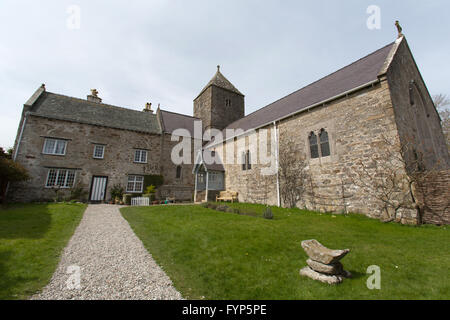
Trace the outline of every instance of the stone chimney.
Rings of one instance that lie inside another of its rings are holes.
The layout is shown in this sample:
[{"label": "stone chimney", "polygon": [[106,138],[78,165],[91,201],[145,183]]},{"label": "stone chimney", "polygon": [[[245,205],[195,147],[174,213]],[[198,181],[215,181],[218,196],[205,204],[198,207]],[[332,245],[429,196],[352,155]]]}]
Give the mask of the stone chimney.
[{"label": "stone chimney", "polygon": [[87,100],[90,101],[98,103],[101,103],[102,101],[103,100],[99,97],[98,96],[98,91],[95,89],[91,89],[91,94],[87,96]]},{"label": "stone chimney", "polygon": [[144,109],[143,108],[143,112],[148,112],[153,113],[153,110],[151,110],[151,105],[153,104],[149,103],[146,103],[146,105]]}]

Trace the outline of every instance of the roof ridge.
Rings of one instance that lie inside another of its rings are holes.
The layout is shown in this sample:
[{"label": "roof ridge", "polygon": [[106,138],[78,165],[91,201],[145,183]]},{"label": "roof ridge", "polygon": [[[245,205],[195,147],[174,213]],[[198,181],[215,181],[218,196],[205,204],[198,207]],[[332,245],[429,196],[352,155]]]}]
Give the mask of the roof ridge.
[{"label": "roof ridge", "polygon": [[357,63],[362,60],[367,58],[388,47],[393,45],[396,42],[394,41],[368,54],[357,60],[356,60],[349,64],[313,82],[307,85],[284,96],[283,97],[276,100],[261,108],[250,113],[243,118],[237,120],[227,126],[228,127],[235,123],[239,122],[239,121],[248,117],[253,114],[262,110],[269,107],[277,102],[286,98],[298,92],[311,86],[316,83],[333,75]]},{"label": "roof ridge", "polygon": [[161,109],[161,112],[165,112],[174,114],[183,116],[192,118],[196,119],[200,119],[200,118],[184,114],[176,112],[165,110]]},{"label": "roof ridge", "polygon": [[[100,103],[79,98],[61,94],[48,91],[45,91],[45,93],[54,95],[71,99],[86,103],[93,103],[97,104],[102,107],[107,107],[119,109],[127,111],[131,111],[141,113],[143,112],[138,110],[118,106],[105,103]],[[146,114],[150,114],[152,113],[148,113]]]}]

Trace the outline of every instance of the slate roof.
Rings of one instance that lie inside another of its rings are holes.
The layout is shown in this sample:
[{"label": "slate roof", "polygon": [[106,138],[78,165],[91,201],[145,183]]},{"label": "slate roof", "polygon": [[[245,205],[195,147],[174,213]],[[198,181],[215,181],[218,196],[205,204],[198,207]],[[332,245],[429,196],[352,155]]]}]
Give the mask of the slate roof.
[{"label": "slate roof", "polygon": [[225,169],[220,159],[219,161],[221,162],[217,163],[208,164],[203,160],[204,159],[199,157],[200,153],[197,153],[197,157],[194,165],[193,172],[195,172],[199,167],[203,165],[205,168],[206,166],[207,171],[216,171],[225,172]]},{"label": "slate roof", "polygon": [[161,119],[163,124],[163,128],[164,132],[172,134],[174,130],[181,128],[188,130],[190,134],[190,137],[194,137],[194,121],[199,121],[201,119],[190,116],[172,112],[163,110],[161,110]]},{"label": "slate roof", "polygon": [[327,100],[376,80],[386,61],[395,43],[394,42],[386,46],[351,64],[327,76],[264,107],[229,125],[226,129],[235,129],[239,128],[245,131],[251,129],[256,128],[287,116],[294,113],[304,110],[316,104]]},{"label": "slate roof", "polygon": [[218,66],[217,72],[204,88],[202,90],[198,96],[197,95],[196,99],[208,88],[213,85],[222,88],[236,93],[240,95],[245,96],[223,75],[220,71],[220,67]]},{"label": "slate roof", "polygon": [[57,94],[45,91],[40,96],[33,105],[29,113],[32,115],[55,119],[101,126],[147,133],[160,134],[161,129],[155,114],[104,104]]},{"label": "slate roof", "polygon": [[222,163],[218,163],[208,164],[204,163],[204,164],[208,171],[218,171],[225,172],[225,171],[224,167]]}]

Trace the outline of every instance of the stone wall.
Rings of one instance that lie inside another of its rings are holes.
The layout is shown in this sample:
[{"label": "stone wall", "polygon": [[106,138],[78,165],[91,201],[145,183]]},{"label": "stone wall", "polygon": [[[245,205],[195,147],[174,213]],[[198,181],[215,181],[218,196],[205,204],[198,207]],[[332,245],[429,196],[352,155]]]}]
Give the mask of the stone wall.
[{"label": "stone wall", "polygon": [[[211,126],[220,130],[222,130],[230,124],[239,119],[244,118],[244,97],[236,93],[214,86],[212,88],[212,98],[211,121]],[[226,106],[226,99],[230,99],[232,105]]]},{"label": "stone wall", "polygon": [[[202,119],[204,130],[211,128],[215,128],[221,130],[225,128],[226,126],[239,119],[244,117],[244,98],[243,96],[225,89],[214,86],[210,86],[198,97],[194,101],[194,117]],[[231,99],[231,106],[226,106],[225,99]]]},{"label": "stone wall", "polygon": [[173,147],[182,141],[183,137],[179,137],[180,141],[172,141],[172,135],[168,134],[164,134],[161,138],[162,144],[161,158],[160,162],[161,166],[161,172],[164,178],[164,186],[161,191],[160,194],[163,199],[167,197],[174,197],[181,200],[192,200],[194,192],[194,176],[192,172],[194,160],[194,139],[189,139],[191,142],[191,152],[190,159],[191,164],[181,164],[181,178],[176,178],[177,166],[171,159],[171,155]]},{"label": "stone wall", "polygon": [[422,222],[424,223],[441,225],[450,224],[450,170],[445,170],[441,171],[438,171],[426,174],[420,182],[417,191],[418,204],[423,209],[421,210],[422,216]]},{"label": "stone wall", "polygon": [[430,95],[415,62],[411,52],[405,39],[403,39],[399,46],[387,72],[387,76],[392,102],[394,106],[395,118],[398,130],[402,144],[409,149],[406,155],[408,162],[411,163],[415,161],[414,151],[423,157],[425,168],[429,170],[446,169],[450,168],[450,158],[446,144],[446,140],[442,130],[440,119]]},{"label": "stone wall", "polygon": [[[314,210],[332,212],[355,212],[362,213],[375,218],[382,218],[379,201],[373,197],[372,193],[357,186],[355,172],[361,169],[361,163],[366,164],[371,162],[378,152],[384,138],[394,142],[398,139],[387,82],[384,81],[372,88],[364,89],[344,98],[334,101],[328,105],[317,108],[280,123],[280,140],[284,136],[294,133],[298,150],[303,153],[309,164],[309,170],[311,178],[309,190],[304,200],[300,201],[299,205]],[[328,132],[331,156],[311,160],[308,138],[310,132],[318,133],[322,128]]]},{"label": "stone wall", "polygon": [[211,117],[212,99],[212,95],[213,89],[210,85],[210,87],[206,89],[203,93],[194,100],[193,116],[202,120],[203,130],[205,130],[211,126]]},{"label": "stone wall", "polygon": [[[280,154],[284,152],[282,148],[284,139],[290,139],[289,143],[294,144],[297,151],[306,159],[308,172],[311,178],[308,184],[307,191],[297,203],[298,207],[325,212],[353,212],[362,213],[374,218],[385,219],[380,201],[373,197],[371,192],[354,184],[354,171],[360,168],[360,161],[369,163],[379,151],[385,137],[396,144],[400,144],[387,82],[385,78],[381,83],[369,88],[363,89],[347,97],[296,115],[277,123],[280,142]],[[273,205],[277,205],[276,175],[267,177],[260,174],[261,166],[254,164],[251,171],[243,171],[240,164],[226,164],[226,190],[239,191],[239,201],[246,202],[266,203]],[[309,132],[319,132],[323,128],[329,133],[331,156],[311,160],[308,141]],[[415,210],[402,212],[403,222],[410,223],[415,223],[417,218]],[[245,148],[251,149],[250,142],[249,138]],[[236,140],[228,143],[237,144]],[[265,193],[268,198],[263,201]],[[265,129],[273,129],[272,125]],[[255,156],[251,159],[256,161]]]},{"label": "stone wall", "polygon": [[[127,183],[127,175],[131,174],[142,175],[160,174],[160,136],[130,131],[102,127],[50,119],[40,117],[28,116],[19,149],[17,160],[30,172],[31,180],[23,183],[12,184],[8,193],[9,200],[22,202],[33,201],[52,200],[55,196],[55,191],[45,187],[48,172],[49,168],[64,168],[77,170],[75,184],[79,184],[89,194],[93,176],[108,176],[106,200],[110,198],[110,188],[117,183],[125,188]],[[47,155],[42,153],[45,137],[68,139],[65,156]],[[136,148],[148,150],[148,160],[146,164],[134,163],[134,152]],[[105,150],[104,159],[93,159],[94,144],[105,144]],[[70,194],[70,189],[60,190],[60,196],[64,197]]]},{"label": "stone wall", "polygon": [[[238,198],[240,202],[262,203],[272,205],[277,205],[276,175],[261,175],[261,169],[270,167],[270,164],[262,164],[257,157],[259,141],[259,135],[255,133],[252,135],[244,137],[240,141],[236,140],[229,142],[225,146],[220,146],[216,147],[216,153],[224,159],[227,159],[227,152],[232,152],[231,161],[224,161],[225,175],[225,190],[232,191],[238,192]],[[247,150],[251,151],[252,168],[249,170],[242,170],[241,154]],[[267,155],[271,158],[274,154],[268,146]],[[267,128],[269,136],[271,133],[271,128]]]}]

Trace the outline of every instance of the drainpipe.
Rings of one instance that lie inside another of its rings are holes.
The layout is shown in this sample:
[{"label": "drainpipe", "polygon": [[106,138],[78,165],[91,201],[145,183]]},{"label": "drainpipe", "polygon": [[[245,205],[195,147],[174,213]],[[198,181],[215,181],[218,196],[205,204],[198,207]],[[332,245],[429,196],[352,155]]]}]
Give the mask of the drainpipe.
[{"label": "drainpipe", "polygon": [[196,169],[195,172],[195,183],[194,198],[194,203],[196,203],[197,197],[197,181],[198,173]]},{"label": "drainpipe", "polygon": [[206,172],[206,194],[205,199],[207,203],[208,201],[208,195],[209,179],[209,172],[206,168],[205,166]]},{"label": "drainpipe", "polygon": [[277,206],[280,207],[281,207],[280,198],[280,193],[279,174],[279,151],[279,147],[278,134],[277,130],[276,121],[273,122],[274,127],[275,137],[275,144],[276,148],[275,153],[276,176],[277,199]]}]

